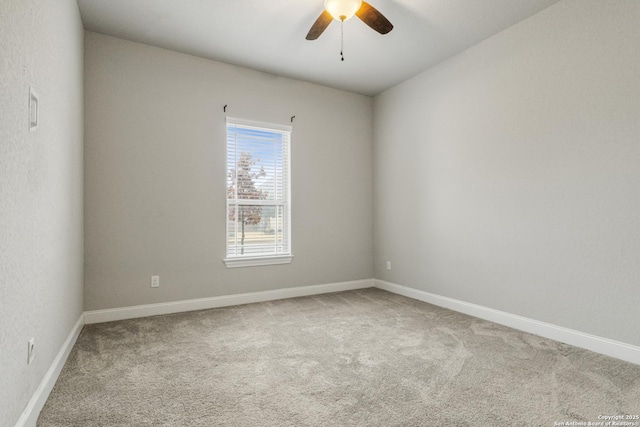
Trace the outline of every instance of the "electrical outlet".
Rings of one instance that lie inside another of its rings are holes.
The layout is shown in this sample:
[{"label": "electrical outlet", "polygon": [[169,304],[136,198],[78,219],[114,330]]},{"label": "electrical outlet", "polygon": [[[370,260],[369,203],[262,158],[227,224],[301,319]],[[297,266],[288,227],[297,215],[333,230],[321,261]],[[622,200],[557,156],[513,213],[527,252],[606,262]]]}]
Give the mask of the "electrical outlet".
[{"label": "electrical outlet", "polygon": [[30,364],[33,362],[35,355],[35,338],[31,338],[28,342],[28,346],[27,363]]},{"label": "electrical outlet", "polygon": [[151,286],[152,288],[156,288],[160,286],[160,281],[159,276],[151,276]]},{"label": "electrical outlet", "polygon": [[386,270],[391,270],[391,261],[386,261]]}]

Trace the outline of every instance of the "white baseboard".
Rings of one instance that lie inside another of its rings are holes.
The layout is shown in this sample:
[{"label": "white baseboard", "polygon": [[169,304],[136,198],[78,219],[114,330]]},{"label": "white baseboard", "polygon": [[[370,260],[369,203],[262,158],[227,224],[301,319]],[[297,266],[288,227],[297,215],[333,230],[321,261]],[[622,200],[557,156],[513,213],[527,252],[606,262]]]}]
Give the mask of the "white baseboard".
[{"label": "white baseboard", "polygon": [[245,304],[312,295],[373,287],[373,278],[363,280],[289,288],[224,296],[170,302],[91,311],[85,312],[85,323],[89,324],[175,313]]},{"label": "white baseboard", "polygon": [[640,347],[625,343],[581,332],[528,318],[470,303],[408,287],[380,280],[374,279],[375,287],[391,292],[483,319],[526,332],[534,334],[629,362],[640,365]]},{"label": "white baseboard", "polygon": [[78,319],[62,346],[27,405],[17,422],[15,427],[36,427],[37,419],[49,396],[70,353],[84,325],[84,312]]}]

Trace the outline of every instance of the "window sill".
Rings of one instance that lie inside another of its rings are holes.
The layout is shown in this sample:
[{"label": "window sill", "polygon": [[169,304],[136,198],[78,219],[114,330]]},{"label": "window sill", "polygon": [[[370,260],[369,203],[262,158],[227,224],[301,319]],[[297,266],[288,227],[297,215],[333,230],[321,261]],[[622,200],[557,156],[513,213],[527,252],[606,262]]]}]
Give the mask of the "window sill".
[{"label": "window sill", "polygon": [[227,268],[250,267],[257,266],[261,266],[283,264],[288,264],[292,262],[293,255],[280,255],[276,256],[250,257],[225,258],[223,260]]}]

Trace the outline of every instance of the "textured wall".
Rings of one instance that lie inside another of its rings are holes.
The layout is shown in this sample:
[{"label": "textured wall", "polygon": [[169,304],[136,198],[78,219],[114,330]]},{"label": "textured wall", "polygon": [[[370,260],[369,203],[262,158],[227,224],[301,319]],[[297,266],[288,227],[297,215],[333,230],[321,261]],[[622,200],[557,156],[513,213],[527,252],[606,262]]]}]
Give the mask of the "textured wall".
[{"label": "textured wall", "polygon": [[[382,94],[374,100],[374,227],[375,231],[374,270],[377,278],[640,346],[640,291],[640,48],[640,2],[632,0],[605,2],[594,0],[563,1]],[[385,271],[384,260],[392,260],[392,271]]]},{"label": "textured wall", "polygon": [[[3,0],[0,4],[0,317],[0,426],[14,425],[82,312],[83,226],[82,206],[83,68],[83,32],[75,0]],[[35,132],[28,131],[28,109],[29,85],[33,85],[39,96],[40,124]],[[33,364],[27,365],[27,339],[35,337],[36,356]]]},{"label": "textured wall", "polygon": [[[372,274],[372,98],[357,95],[89,32],[85,40],[85,226],[85,310],[91,310],[370,278]],[[286,124],[296,115],[292,139],[292,238],[293,262],[288,265],[227,269],[222,260],[225,255],[225,168],[226,132],[223,106],[227,103],[230,117]],[[150,289],[150,275],[160,275],[161,288]]]}]

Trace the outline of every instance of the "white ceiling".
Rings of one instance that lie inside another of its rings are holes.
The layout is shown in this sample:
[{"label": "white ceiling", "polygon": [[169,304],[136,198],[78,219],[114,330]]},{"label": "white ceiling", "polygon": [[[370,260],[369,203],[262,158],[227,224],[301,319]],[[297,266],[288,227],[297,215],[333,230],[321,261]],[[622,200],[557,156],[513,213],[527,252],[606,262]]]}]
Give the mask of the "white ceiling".
[{"label": "white ceiling", "polygon": [[85,29],[159,47],[368,95],[374,95],[503,30],[559,1],[555,0],[369,0],[370,4],[384,14],[394,25],[394,29],[384,36],[373,31],[356,17],[344,23],[345,62],[340,61],[340,24],[335,20],[318,40],[308,42],[305,37],[310,27],[323,10],[323,0],[78,0]]}]

